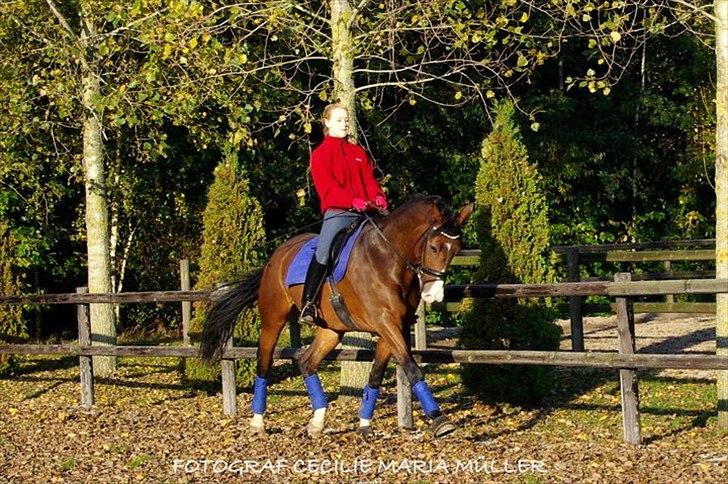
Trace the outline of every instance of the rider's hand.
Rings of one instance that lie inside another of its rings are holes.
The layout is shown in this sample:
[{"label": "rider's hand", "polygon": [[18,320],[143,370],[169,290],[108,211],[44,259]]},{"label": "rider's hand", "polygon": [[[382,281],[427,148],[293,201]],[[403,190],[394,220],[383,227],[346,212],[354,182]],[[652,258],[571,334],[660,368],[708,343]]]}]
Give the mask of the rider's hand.
[{"label": "rider's hand", "polygon": [[357,211],[362,212],[366,211],[368,207],[368,202],[363,199],[355,197],[354,199],[353,197],[352,204],[353,208]]},{"label": "rider's hand", "polygon": [[387,201],[385,197],[381,195],[377,195],[375,198],[374,203],[377,209],[381,211],[387,211],[388,206]]}]

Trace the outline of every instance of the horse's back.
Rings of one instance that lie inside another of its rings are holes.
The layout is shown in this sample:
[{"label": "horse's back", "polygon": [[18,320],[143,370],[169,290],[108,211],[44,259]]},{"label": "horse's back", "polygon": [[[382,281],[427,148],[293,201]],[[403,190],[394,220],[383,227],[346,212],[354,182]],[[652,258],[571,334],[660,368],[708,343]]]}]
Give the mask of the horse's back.
[{"label": "horse's back", "polygon": [[269,260],[266,269],[268,271],[274,271],[276,277],[283,281],[287,272],[288,268],[292,262],[295,256],[303,245],[309,240],[315,236],[315,234],[309,233],[305,233],[293,237],[282,244],[274,251]]}]

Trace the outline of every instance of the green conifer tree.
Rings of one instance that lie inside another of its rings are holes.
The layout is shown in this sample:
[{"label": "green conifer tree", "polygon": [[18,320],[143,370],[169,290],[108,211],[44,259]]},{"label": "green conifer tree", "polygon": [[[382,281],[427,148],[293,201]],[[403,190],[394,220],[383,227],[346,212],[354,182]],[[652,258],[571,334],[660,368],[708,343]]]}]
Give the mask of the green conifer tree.
[{"label": "green conifer tree", "polygon": [[[0,222],[0,295],[12,295],[21,293],[22,283],[15,267],[15,244],[11,230],[5,223]],[[22,306],[0,305],[0,343],[16,343],[20,340],[28,337],[26,325],[22,317]],[[14,358],[10,355],[2,354],[0,358],[0,375],[9,374],[14,366]]]},{"label": "green conifer tree", "polygon": [[[554,275],[546,257],[549,242],[548,207],[540,186],[541,178],[535,166],[530,162],[518,128],[514,121],[515,109],[511,102],[502,102],[495,107],[496,118],[493,129],[483,143],[481,164],[476,181],[476,212],[473,218],[479,245],[482,251],[479,268],[474,276],[475,282],[512,283],[541,283],[553,281]],[[476,301],[464,322],[460,344],[466,349],[555,350],[559,347],[560,328],[552,322],[555,316],[549,301],[541,299],[491,299]],[[533,404],[550,390],[550,370],[545,366],[481,365],[463,367],[463,381],[472,392],[490,401],[504,401],[517,404]]]},{"label": "green conifer tree", "polygon": [[[244,274],[264,262],[264,247],[265,235],[262,209],[258,201],[250,194],[248,182],[237,156],[237,151],[232,148],[226,148],[223,162],[216,166],[214,180],[208,192],[208,200],[203,216],[203,242],[199,264],[199,276],[195,285],[195,290],[209,290],[222,283],[240,279]],[[243,312],[237,322],[234,337],[235,346],[256,346],[259,337],[260,323],[257,310],[248,310]],[[187,359],[185,370],[186,377],[190,380],[211,383],[215,380],[219,381],[220,368],[207,366],[197,359]],[[190,333],[193,343],[201,332],[208,306],[204,304],[195,304],[195,313],[190,325]],[[254,360],[239,360],[237,373],[239,384],[249,385],[254,378],[255,364]]]}]

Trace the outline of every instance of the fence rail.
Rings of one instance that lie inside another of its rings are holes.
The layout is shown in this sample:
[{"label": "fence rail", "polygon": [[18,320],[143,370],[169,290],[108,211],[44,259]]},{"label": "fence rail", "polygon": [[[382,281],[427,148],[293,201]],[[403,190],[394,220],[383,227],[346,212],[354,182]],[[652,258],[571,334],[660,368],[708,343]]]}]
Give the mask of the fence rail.
[{"label": "fence rail", "polygon": [[[728,370],[728,359],[710,354],[683,354],[677,355],[655,354],[622,354],[615,352],[512,351],[502,350],[458,350],[431,349],[427,350],[412,350],[413,357],[420,363],[507,364],[536,364],[556,366],[626,369],[648,368],[655,369],[681,369]],[[187,347],[133,346],[81,346],[73,344],[43,345],[14,344],[0,346],[0,354],[62,355],[77,356],[157,357],[168,357],[183,358],[198,357],[198,348],[194,346]],[[328,361],[372,361],[375,351],[355,349],[338,349],[331,351],[324,359]],[[251,359],[256,357],[257,347],[233,347],[225,349],[221,359]],[[295,348],[277,348],[274,352],[274,359],[292,360],[299,349]]]},{"label": "fence rail", "polygon": [[[728,279],[697,280],[692,278],[673,280],[616,282],[594,281],[539,284],[482,284],[448,285],[445,290],[446,298],[483,297],[513,298],[530,297],[558,297],[600,295],[616,297],[661,295],[670,294],[705,294],[728,293]],[[0,296],[0,304],[73,304],[177,302],[211,300],[215,298],[216,291],[149,291],[145,292],[111,293],[84,293],[38,294]]]},{"label": "fence rail", "polygon": [[[710,261],[715,259],[715,239],[659,241],[645,243],[557,246],[551,248],[552,253],[559,259],[565,260],[569,283],[594,282],[594,277],[581,281],[580,267],[585,263],[602,262],[625,263],[632,264],[650,262],[662,262],[664,271],[634,275],[632,279],[644,281],[686,279],[706,279],[715,277],[715,271],[672,271],[672,262],[685,261]],[[716,304],[708,302],[675,302],[673,294],[699,294],[695,292],[670,291],[659,294],[664,296],[664,302],[636,302],[632,309],[639,312],[666,313],[678,312],[698,314],[714,313]],[[577,351],[584,350],[583,335],[583,318],[584,314],[613,310],[615,305],[593,304],[584,304],[584,295],[605,295],[602,291],[594,294],[574,294],[569,297],[568,310],[571,328],[572,348]],[[479,264],[480,250],[464,250],[454,258],[452,266],[475,266]],[[463,306],[458,302],[460,298],[451,292],[447,303],[431,306],[436,310],[451,312],[459,312]],[[644,295],[659,295],[654,293]]]}]

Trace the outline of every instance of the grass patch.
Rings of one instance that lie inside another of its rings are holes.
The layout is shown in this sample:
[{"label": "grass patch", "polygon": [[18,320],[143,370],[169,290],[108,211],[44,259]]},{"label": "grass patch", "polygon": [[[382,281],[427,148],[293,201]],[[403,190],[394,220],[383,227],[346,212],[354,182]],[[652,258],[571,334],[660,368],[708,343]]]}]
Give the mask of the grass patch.
[{"label": "grass patch", "polygon": [[147,454],[142,453],[131,458],[127,465],[129,468],[134,469],[138,468],[147,462],[151,460],[151,456]]}]

